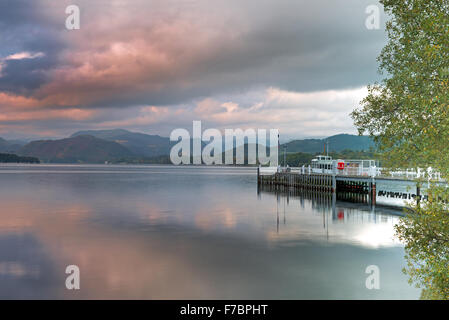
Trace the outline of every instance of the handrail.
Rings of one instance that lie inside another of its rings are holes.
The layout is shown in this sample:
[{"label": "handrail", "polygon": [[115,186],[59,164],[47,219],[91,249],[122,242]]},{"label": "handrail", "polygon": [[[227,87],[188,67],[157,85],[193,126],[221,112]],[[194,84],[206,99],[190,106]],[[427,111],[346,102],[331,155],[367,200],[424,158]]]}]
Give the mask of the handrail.
[{"label": "handrail", "polygon": [[342,170],[332,169],[321,169],[313,168],[310,166],[294,167],[259,167],[259,175],[272,175],[276,173],[288,172],[296,174],[326,174],[340,176],[353,176],[368,177],[391,178],[403,178],[406,180],[412,180],[420,178],[424,178],[430,181],[435,181],[444,182],[445,180],[441,178],[441,174],[429,168],[426,170],[418,169],[417,171],[413,169],[398,170],[394,171],[389,171],[383,168],[374,166],[366,167],[346,167]]}]

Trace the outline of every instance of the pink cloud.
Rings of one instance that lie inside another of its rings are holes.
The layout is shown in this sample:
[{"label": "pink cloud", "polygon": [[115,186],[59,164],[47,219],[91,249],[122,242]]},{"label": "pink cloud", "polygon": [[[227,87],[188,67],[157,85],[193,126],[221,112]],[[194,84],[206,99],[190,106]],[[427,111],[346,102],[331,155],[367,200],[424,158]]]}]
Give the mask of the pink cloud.
[{"label": "pink cloud", "polygon": [[78,121],[82,121],[90,119],[96,114],[96,110],[87,110],[79,109],[73,108],[75,109],[51,110],[41,110],[19,111],[12,111],[0,114],[0,123],[5,123],[7,124],[17,122],[21,122],[43,120],[56,120],[60,119]]},{"label": "pink cloud", "polygon": [[29,98],[22,96],[18,95],[14,95],[0,92],[0,111],[4,112],[7,109],[26,109],[34,107],[39,105],[39,101],[33,98]]}]

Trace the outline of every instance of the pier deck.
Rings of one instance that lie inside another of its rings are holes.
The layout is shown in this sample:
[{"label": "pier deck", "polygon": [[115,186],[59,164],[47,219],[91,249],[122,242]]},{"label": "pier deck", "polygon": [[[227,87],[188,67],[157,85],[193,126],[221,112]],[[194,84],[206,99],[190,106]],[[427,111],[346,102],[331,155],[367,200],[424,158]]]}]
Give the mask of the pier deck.
[{"label": "pier deck", "polygon": [[[403,184],[412,182],[415,180],[397,177],[358,175],[342,175],[326,173],[319,173],[289,168],[289,170],[281,169],[264,168],[259,167],[257,177],[258,186],[287,187],[302,190],[308,190],[323,193],[336,193],[341,198],[356,198],[369,203],[375,206],[377,196],[408,200],[422,199],[426,199],[428,195],[423,195],[420,187],[416,185],[416,191],[412,192],[399,192],[396,190],[380,190],[376,191],[376,186],[378,182],[393,182],[397,184]],[[435,181],[438,183],[444,183],[440,181]]]}]

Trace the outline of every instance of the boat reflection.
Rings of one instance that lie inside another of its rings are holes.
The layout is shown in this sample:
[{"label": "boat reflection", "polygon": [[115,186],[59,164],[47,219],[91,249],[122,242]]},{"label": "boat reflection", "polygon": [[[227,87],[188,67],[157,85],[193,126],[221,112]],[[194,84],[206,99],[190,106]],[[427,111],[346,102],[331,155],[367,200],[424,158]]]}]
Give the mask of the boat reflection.
[{"label": "boat reflection", "polygon": [[[360,197],[351,202],[343,201],[337,194],[308,191],[279,186],[260,185],[258,189],[258,199],[275,198],[276,204],[276,236],[271,236],[278,241],[297,240],[307,235],[311,239],[318,239],[336,243],[344,242],[355,243],[369,247],[392,246],[400,246],[399,240],[394,237],[394,226],[403,212],[394,208],[382,207],[377,207],[369,204],[364,198]],[[321,232],[317,232],[319,220]],[[313,215],[315,219],[310,219],[309,215]],[[315,224],[310,223],[315,220]]]}]

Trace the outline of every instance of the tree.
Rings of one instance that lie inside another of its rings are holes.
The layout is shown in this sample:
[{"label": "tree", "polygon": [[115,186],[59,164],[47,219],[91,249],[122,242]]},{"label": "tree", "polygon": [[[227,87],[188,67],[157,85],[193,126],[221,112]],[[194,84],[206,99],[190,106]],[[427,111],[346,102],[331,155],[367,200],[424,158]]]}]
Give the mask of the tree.
[{"label": "tree", "polygon": [[425,202],[423,206],[413,206],[411,211],[400,220],[399,224],[395,226],[398,237],[405,245],[407,263],[407,267],[404,271],[410,275],[410,283],[414,282],[419,287],[423,288],[421,297],[425,299],[449,299],[449,222],[447,209],[442,207],[441,201],[438,197],[442,191],[437,188],[433,188],[429,193],[430,200]]},{"label": "tree", "polygon": [[[351,114],[360,134],[367,132],[374,137],[380,151],[383,155],[383,164],[390,168],[432,167],[439,171],[445,179],[449,178],[449,96],[448,92],[449,80],[447,73],[449,65],[449,0],[381,0],[390,19],[387,23],[386,28],[389,40],[379,56],[380,72],[386,77],[379,83],[368,86],[368,94],[357,109]],[[447,188],[434,187],[429,190],[429,201],[411,207],[409,212],[396,228],[398,236],[405,244],[408,265],[406,271],[414,282],[424,288],[422,298],[449,298],[449,265],[448,236],[449,214],[448,207],[441,199],[449,199]]]}]

